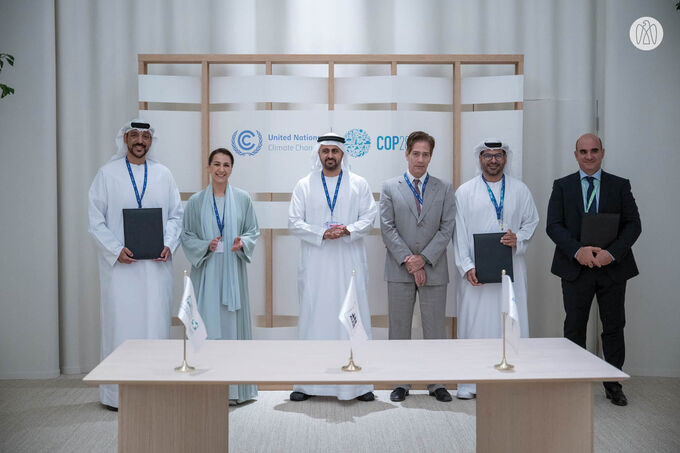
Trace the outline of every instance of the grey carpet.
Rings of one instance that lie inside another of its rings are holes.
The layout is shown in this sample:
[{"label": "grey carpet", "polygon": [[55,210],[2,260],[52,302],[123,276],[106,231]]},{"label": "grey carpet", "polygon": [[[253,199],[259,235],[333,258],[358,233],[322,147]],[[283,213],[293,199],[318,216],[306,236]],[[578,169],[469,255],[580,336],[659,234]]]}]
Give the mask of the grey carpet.
[{"label": "grey carpet", "polygon": [[[376,391],[377,400],[369,403],[355,401],[339,402],[332,398],[315,398],[299,403],[289,402],[287,392],[266,391],[259,394],[258,401],[231,408],[230,417],[230,452],[237,452],[454,452],[473,452],[475,447],[475,402],[455,400],[451,403],[440,403],[423,391],[415,391],[402,403],[390,403],[388,391]],[[0,452],[116,452],[117,415],[101,407],[98,402],[98,390],[83,384],[80,376],[63,376],[55,379],[0,381]],[[637,378],[625,382],[624,389],[631,403],[625,408],[615,407],[605,399],[600,385],[594,385],[595,419],[595,452],[662,452],[675,453],[680,451],[680,378]]]}]

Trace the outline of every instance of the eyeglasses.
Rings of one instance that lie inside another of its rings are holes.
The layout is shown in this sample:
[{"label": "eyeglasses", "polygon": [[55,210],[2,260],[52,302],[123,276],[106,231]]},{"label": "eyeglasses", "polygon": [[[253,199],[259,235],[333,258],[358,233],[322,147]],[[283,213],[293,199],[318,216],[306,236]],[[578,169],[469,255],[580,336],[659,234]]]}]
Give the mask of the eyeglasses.
[{"label": "eyeglasses", "polygon": [[490,160],[502,161],[505,157],[505,153],[484,153],[480,156],[486,161],[492,161]]},{"label": "eyeglasses", "polygon": [[152,137],[151,133],[147,132],[143,132],[140,134],[140,132],[136,130],[130,130],[128,133],[128,138],[134,140],[140,137],[140,135],[143,140],[147,140],[147,141],[152,139]]}]

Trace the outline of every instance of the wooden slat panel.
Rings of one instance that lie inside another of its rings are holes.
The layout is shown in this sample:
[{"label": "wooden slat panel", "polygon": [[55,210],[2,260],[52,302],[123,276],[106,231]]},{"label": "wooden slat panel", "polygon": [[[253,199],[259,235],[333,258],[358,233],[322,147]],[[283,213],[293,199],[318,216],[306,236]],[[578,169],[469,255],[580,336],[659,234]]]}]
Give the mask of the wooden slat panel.
[{"label": "wooden slat panel", "polygon": [[[519,61],[515,64],[515,75],[523,75],[524,73],[523,65],[524,59],[522,55]],[[523,108],[523,102],[515,102],[514,107],[515,110],[522,110]]]},{"label": "wooden slat panel", "polygon": [[[144,75],[148,74],[148,65],[147,63],[142,61],[141,56],[138,56],[138,74],[140,75]],[[138,105],[139,110],[148,110],[148,102],[139,102],[139,107]]]},{"label": "wooden slat panel", "polygon": [[456,63],[467,64],[494,64],[498,65],[507,64],[517,64],[524,56],[520,54],[494,54],[490,55],[476,54],[406,54],[399,55],[389,54],[139,54],[139,60],[149,64],[201,64],[205,61],[209,64],[265,64],[269,62],[273,64],[327,64],[331,61],[336,64],[391,64],[395,62],[399,64],[452,64]]},{"label": "wooden slat panel", "polygon": [[462,144],[461,135],[461,64],[458,62],[454,64],[453,85],[453,168],[453,182],[456,189],[461,185],[461,167],[462,163],[461,154],[462,150],[461,149]]},{"label": "wooden slat panel", "polygon": [[201,133],[202,138],[201,143],[202,161],[202,187],[207,187],[209,180],[207,166],[208,168],[208,159],[210,151],[210,128],[209,105],[209,88],[210,82],[209,65],[206,61],[202,61],[201,93]]}]

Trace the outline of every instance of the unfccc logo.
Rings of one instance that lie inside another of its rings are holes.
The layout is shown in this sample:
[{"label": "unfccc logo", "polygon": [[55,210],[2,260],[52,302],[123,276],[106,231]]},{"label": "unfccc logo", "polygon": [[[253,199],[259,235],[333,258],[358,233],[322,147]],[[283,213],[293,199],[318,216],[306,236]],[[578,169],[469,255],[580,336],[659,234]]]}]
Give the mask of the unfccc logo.
[{"label": "unfccc logo", "polygon": [[349,155],[356,158],[365,155],[369,151],[371,142],[370,137],[367,132],[362,129],[356,128],[350,130],[345,134],[346,148]]},{"label": "unfccc logo", "polygon": [[[235,130],[232,136],[232,141],[231,139],[232,146],[235,152],[240,155],[253,156],[262,148],[263,139],[261,133],[257,130],[254,132],[250,130],[242,130],[239,134],[239,130]],[[257,143],[255,143],[255,135],[257,135]]]}]

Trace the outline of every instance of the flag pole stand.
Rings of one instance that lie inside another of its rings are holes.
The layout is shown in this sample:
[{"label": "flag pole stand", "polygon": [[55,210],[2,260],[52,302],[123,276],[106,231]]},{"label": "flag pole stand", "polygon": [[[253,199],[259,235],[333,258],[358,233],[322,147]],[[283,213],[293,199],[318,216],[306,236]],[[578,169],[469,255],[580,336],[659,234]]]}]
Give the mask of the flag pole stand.
[{"label": "flag pole stand", "polygon": [[188,365],[187,361],[186,360],[186,327],[185,329],[183,343],[183,360],[181,365],[173,369],[177,372],[186,373],[195,370],[195,367]]},{"label": "flag pole stand", "polygon": [[[506,321],[507,313],[502,311],[503,336],[502,341],[502,359],[500,363],[494,365],[494,368],[500,371],[510,371],[514,369],[514,365],[507,362],[506,357]],[[502,270],[502,277],[505,276],[506,272],[505,270]]]},{"label": "flag pole stand", "polygon": [[342,366],[342,371],[349,372],[356,372],[361,370],[362,368],[354,363],[353,358],[353,351],[351,347],[350,350],[350,356],[348,365]]},{"label": "flag pole stand", "polygon": [[502,359],[500,363],[494,365],[494,368],[500,371],[509,371],[514,369],[514,365],[507,362],[506,357],[506,338],[505,325],[506,321],[507,313],[503,312],[503,342],[502,355]]},{"label": "flag pole stand", "polygon": [[[186,333],[186,327],[185,325],[183,335],[183,360],[180,366],[174,368],[175,372],[186,373],[195,370],[195,367],[188,365],[186,358],[186,342],[187,338]],[[186,268],[184,271],[184,276],[187,277],[188,275]]]}]

